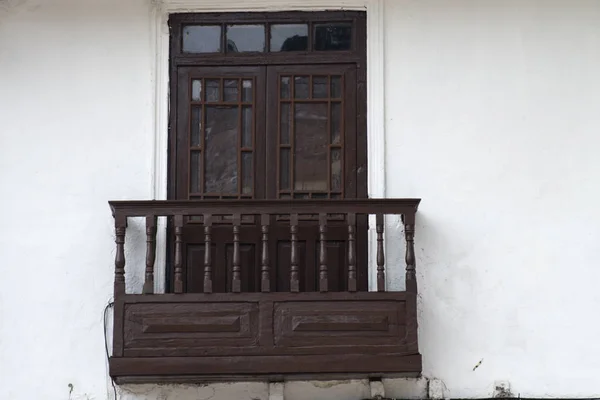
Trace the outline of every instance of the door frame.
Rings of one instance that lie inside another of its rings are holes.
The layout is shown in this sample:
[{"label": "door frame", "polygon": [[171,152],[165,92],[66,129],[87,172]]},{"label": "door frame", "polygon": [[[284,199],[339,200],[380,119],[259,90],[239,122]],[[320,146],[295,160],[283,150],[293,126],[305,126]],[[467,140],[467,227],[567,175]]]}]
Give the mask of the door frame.
[{"label": "door frame", "polygon": [[[367,90],[367,170],[368,196],[372,198],[385,198],[385,95],[384,88],[385,72],[384,41],[385,23],[384,0],[306,0],[300,5],[290,5],[283,1],[271,0],[256,2],[249,2],[242,0],[158,0],[151,3],[151,53],[154,57],[150,67],[153,84],[153,122],[154,144],[151,156],[153,163],[150,196],[157,200],[167,200],[169,123],[169,93],[171,83],[169,77],[169,50],[170,34],[167,21],[169,14],[183,12],[224,12],[281,11],[318,11],[349,10],[366,11],[367,19],[367,70],[366,74]],[[165,219],[159,219],[157,233],[157,249],[155,269],[155,293],[165,293],[166,262],[167,225]],[[369,224],[369,266],[375,266],[375,251],[376,237],[373,224]],[[374,288],[376,269],[370,267],[370,290]]]}]

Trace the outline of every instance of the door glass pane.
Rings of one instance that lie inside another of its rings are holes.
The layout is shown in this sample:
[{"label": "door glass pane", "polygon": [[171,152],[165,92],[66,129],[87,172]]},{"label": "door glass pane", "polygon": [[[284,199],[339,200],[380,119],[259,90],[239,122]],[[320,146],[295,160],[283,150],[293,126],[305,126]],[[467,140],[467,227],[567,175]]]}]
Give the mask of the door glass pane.
[{"label": "door glass pane", "polygon": [[280,133],[280,143],[284,145],[290,145],[290,105],[287,103],[281,103],[281,110]]},{"label": "door glass pane", "polygon": [[212,53],[221,51],[221,26],[215,26],[189,25],[183,27],[183,51],[190,53]]},{"label": "door glass pane", "polygon": [[247,148],[252,148],[252,107],[248,106],[244,106],[242,110],[242,147]]},{"label": "door glass pane", "polygon": [[309,97],[309,77],[305,76],[298,76],[300,77],[295,77],[295,98],[298,99],[308,99]]},{"label": "door glass pane", "polygon": [[274,52],[285,51],[304,51],[308,50],[308,24],[276,24],[271,25],[270,42],[270,51]]},{"label": "door glass pane", "polygon": [[228,79],[224,81],[224,101],[227,102],[237,102],[238,100],[238,80],[236,79]]},{"label": "door glass pane", "polygon": [[328,77],[324,76],[316,76],[314,77],[313,78],[313,98],[327,98],[328,96]]},{"label": "door glass pane", "polygon": [[289,99],[290,97],[290,77],[284,76],[286,77],[281,77],[280,90],[280,98],[283,99]]},{"label": "door glass pane", "polygon": [[328,107],[326,103],[313,103],[311,104],[296,104],[294,116],[295,120],[294,176],[294,190],[307,191],[328,191],[328,149],[329,135],[327,131]]},{"label": "door glass pane", "polygon": [[338,148],[331,150],[331,191],[341,191],[342,185],[342,169],[341,150]]},{"label": "door glass pane", "polygon": [[206,151],[205,170],[205,193],[234,194],[238,193],[238,107],[214,107],[208,106],[206,109],[206,120],[205,147]]},{"label": "door glass pane", "polygon": [[251,80],[243,80],[242,87],[242,101],[245,102],[252,102],[253,100],[253,81]]},{"label": "door glass pane", "polygon": [[202,146],[201,145],[202,120],[201,110],[202,111],[201,107],[194,107],[192,109],[191,132],[191,146],[196,147]]},{"label": "door glass pane", "polygon": [[201,101],[202,84],[202,80],[193,80],[192,83],[192,100],[195,101]]},{"label": "door glass pane", "polygon": [[331,105],[331,144],[339,144],[341,136],[341,104],[332,102]]},{"label": "door glass pane", "polygon": [[200,192],[200,180],[202,164],[201,159],[201,153],[202,152],[198,151],[191,152],[190,167],[190,193],[196,193]]},{"label": "door glass pane", "polygon": [[265,29],[264,25],[228,25],[226,30],[227,34],[227,52],[237,53],[238,52],[265,52]]},{"label": "door glass pane", "polygon": [[242,155],[242,194],[251,194],[253,191],[253,181],[252,158],[252,153],[248,152],[244,152]]},{"label": "door glass pane", "polygon": [[207,79],[206,82],[206,101],[209,102],[219,102],[220,100],[220,80],[218,79]]},{"label": "door glass pane", "polygon": [[290,148],[285,148],[281,149],[280,158],[280,190],[289,190],[290,186]]},{"label": "door glass pane", "polygon": [[349,50],[351,49],[352,29],[352,23],[327,23],[325,24],[315,24],[314,29],[314,49],[320,51],[326,51]]},{"label": "door glass pane", "polygon": [[332,76],[331,79],[331,98],[341,98],[341,94],[342,90],[341,86],[341,77],[339,76]]}]

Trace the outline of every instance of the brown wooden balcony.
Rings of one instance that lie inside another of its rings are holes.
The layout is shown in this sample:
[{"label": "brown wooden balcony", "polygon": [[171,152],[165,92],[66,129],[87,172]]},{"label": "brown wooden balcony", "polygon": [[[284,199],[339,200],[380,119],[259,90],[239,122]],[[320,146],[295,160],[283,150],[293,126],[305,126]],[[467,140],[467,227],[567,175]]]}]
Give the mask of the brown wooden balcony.
[{"label": "brown wooden balcony", "polygon": [[[421,357],[418,351],[414,238],[415,216],[420,199],[338,200],[156,201],[110,201],[116,229],[115,302],[113,353],[110,359],[110,374],[118,382],[199,382],[227,380],[352,377],[371,377],[420,374]],[[401,266],[384,264],[384,215],[402,215],[406,245],[406,290],[401,292],[385,291],[385,269]],[[147,240],[144,294],[128,294],[125,289],[125,249],[127,222],[130,217],[145,217]],[[157,217],[168,217],[173,284],[168,293],[154,294],[154,274]],[[370,217],[375,226],[376,291],[367,291],[367,231]],[[218,250],[203,252],[201,259],[189,256],[190,240],[201,241],[202,248]],[[230,263],[218,257],[220,241],[230,241]],[[340,246],[335,247],[339,259],[334,267],[328,241],[333,235]],[[256,251],[253,258],[242,256],[244,246],[251,240]],[[282,252],[273,243],[284,235],[288,251]],[[316,246],[301,240],[311,232],[315,234]],[[258,260],[253,274],[244,264]],[[314,259],[315,268],[309,272],[307,259]]]}]

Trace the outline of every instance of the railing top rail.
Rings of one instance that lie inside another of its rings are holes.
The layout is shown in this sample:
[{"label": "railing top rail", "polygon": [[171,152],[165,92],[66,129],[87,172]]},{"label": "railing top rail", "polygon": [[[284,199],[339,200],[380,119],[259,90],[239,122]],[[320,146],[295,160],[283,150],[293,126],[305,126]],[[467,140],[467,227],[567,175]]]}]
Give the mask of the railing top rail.
[{"label": "railing top rail", "polygon": [[236,212],[244,215],[273,214],[312,214],[326,212],[334,214],[341,213],[374,214],[378,213],[387,214],[411,214],[416,212],[421,199],[409,198],[389,198],[385,199],[349,199],[321,200],[305,199],[283,200],[143,200],[121,201],[109,201],[113,216],[128,217],[139,217],[151,215],[160,216],[189,215],[200,215],[206,213],[217,215],[227,215]]}]

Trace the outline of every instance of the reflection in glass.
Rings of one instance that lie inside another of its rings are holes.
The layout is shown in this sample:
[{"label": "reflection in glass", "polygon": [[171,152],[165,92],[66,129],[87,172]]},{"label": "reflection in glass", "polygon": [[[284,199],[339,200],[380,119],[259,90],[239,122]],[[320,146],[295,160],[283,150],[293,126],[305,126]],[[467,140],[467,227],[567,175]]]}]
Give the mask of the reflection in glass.
[{"label": "reflection in glass", "polygon": [[236,79],[226,79],[224,82],[224,101],[227,102],[237,102],[238,98],[238,80]]},{"label": "reflection in glass", "polygon": [[289,99],[290,97],[290,77],[286,76],[282,77],[281,78],[280,91],[280,95],[281,99]]},{"label": "reflection in glass", "polygon": [[340,98],[341,96],[342,91],[341,76],[332,76],[331,79],[331,98]]},{"label": "reflection in glass", "polygon": [[248,148],[252,148],[252,107],[248,106],[244,106],[242,110],[242,147]]},{"label": "reflection in glass", "polygon": [[216,102],[220,101],[220,80],[216,79],[207,79],[206,82],[206,88],[205,93],[207,102]]},{"label": "reflection in glass", "polygon": [[205,193],[238,194],[238,144],[238,107],[210,107],[206,107],[205,134]]},{"label": "reflection in glass", "polygon": [[341,104],[332,102],[331,105],[331,144],[339,144],[341,135]]},{"label": "reflection in glass", "polygon": [[305,76],[298,76],[300,77],[295,77],[295,83],[294,94],[296,99],[308,99],[309,97],[309,77]]},{"label": "reflection in glass", "polygon": [[196,193],[200,192],[200,180],[202,164],[201,159],[201,151],[194,151],[191,153],[190,168],[190,193]]},{"label": "reflection in glass", "polygon": [[212,53],[221,51],[221,26],[215,26],[189,25],[183,27],[183,51],[189,53]]},{"label": "reflection in glass", "polygon": [[265,29],[264,25],[228,25],[226,30],[227,42],[227,52],[265,52]]},{"label": "reflection in glass", "polygon": [[331,191],[341,191],[342,183],[342,169],[341,150],[338,148],[331,150]]},{"label": "reflection in glass", "polygon": [[253,183],[252,158],[252,153],[248,152],[244,152],[242,155],[242,194],[251,194],[253,190],[252,191]]},{"label": "reflection in glass", "polygon": [[328,77],[324,76],[316,76],[314,77],[313,78],[313,98],[327,98],[328,96]]},{"label": "reflection in glass", "polygon": [[314,29],[314,49],[320,51],[326,51],[349,50],[351,49],[352,35],[352,23],[328,23],[326,24],[315,24]]},{"label": "reflection in glass", "polygon": [[290,148],[282,148],[280,155],[280,190],[289,190],[290,186]]},{"label": "reflection in glass", "polygon": [[287,103],[281,103],[281,109],[280,132],[280,143],[284,145],[290,145],[290,105]]},{"label": "reflection in glass", "polygon": [[328,191],[328,146],[329,136],[327,131],[328,107],[326,103],[310,103],[308,104],[295,104],[295,124],[294,173],[294,190],[309,191]]},{"label": "reflection in glass", "polygon": [[199,101],[201,100],[202,88],[202,80],[193,80],[192,83],[192,100],[195,101]]},{"label": "reflection in glass", "polygon": [[191,132],[191,146],[196,147],[202,146],[201,145],[202,120],[201,112],[202,112],[201,106],[192,108]]},{"label": "reflection in glass", "polygon": [[253,86],[252,88],[253,81],[251,80],[245,79],[247,80],[243,80],[242,87],[242,101],[245,102],[252,102],[253,100]]},{"label": "reflection in glass", "polygon": [[276,24],[271,25],[270,40],[270,51],[274,52],[285,51],[304,51],[308,50],[308,25],[304,24]]}]

